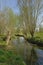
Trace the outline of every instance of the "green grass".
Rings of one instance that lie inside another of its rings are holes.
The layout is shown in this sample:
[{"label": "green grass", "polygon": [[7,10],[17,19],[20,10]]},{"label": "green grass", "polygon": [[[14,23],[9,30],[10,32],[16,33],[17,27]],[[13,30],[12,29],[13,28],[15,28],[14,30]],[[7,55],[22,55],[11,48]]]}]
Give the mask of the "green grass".
[{"label": "green grass", "polygon": [[0,45],[6,45],[6,41],[0,41]]},{"label": "green grass", "polygon": [[0,49],[0,65],[26,65],[24,61],[23,60],[20,55],[18,55],[14,54],[14,52],[10,50],[6,50]]},{"label": "green grass", "polygon": [[42,39],[43,39],[43,32],[37,32],[37,34],[36,32],[34,36],[39,38]]}]

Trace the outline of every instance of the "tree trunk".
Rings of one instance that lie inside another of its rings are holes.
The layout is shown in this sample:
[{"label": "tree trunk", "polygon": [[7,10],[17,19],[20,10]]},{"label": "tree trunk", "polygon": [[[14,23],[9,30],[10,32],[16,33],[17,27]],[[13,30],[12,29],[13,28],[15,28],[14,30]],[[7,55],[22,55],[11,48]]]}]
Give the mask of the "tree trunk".
[{"label": "tree trunk", "polygon": [[6,45],[8,45],[10,41],[11,35],[11,31],[8,31],[6,43]]},{"label": "tree trunk", "polygon": [[33,35],[31,39],[30,39],[23,35],[16,34],[15,36],[24,37],[24,38],[28,43],[39,46],[39,47],[43,47],[43,42],[39,41],[33,39]]}]

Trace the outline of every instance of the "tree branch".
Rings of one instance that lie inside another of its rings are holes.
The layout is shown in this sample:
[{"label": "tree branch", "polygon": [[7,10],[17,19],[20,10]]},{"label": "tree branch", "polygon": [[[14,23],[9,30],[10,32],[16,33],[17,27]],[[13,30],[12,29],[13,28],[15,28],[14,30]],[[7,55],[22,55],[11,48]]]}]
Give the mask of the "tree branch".
[{"label": "tree branch", "polygon": [[38,40],[38,42],[36,39],[36,42],[33,38],[29,38],[31,39],[25,37],[24,35],[16,34],[14,35],[20,37],[24,37],[24,38],[28,43],[39,46],[39,47],[43,47],[43,42],[42,42]]}]

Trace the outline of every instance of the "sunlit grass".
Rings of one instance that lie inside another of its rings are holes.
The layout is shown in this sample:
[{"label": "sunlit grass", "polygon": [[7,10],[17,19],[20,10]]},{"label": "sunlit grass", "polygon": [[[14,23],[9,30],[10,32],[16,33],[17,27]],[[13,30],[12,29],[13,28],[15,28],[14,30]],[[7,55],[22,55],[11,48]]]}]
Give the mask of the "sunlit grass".
[{"label": "sunlit grass", "polygon": [[37,32],[37,34],[36,32],[34,36],[39,38],[42,39],[43,39],[43,32]]},{"label": "sunlit grass", "polygon": [[6,45],[6,41],[0,41],[0,45]]}]

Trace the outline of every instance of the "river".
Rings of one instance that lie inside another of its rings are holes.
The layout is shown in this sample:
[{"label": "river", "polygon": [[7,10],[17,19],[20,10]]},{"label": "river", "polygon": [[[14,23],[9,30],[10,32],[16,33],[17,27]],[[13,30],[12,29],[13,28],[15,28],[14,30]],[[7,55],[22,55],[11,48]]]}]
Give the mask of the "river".
[{"label": "river", "polygon": [[38,57],[37,62],[38,65],[43,65],[43,50],[39,49],[35,49],[36,52]]},{"label": "river", "polygon": [[[36,65],[43,65],[43,50],[39,49],[40,48],[35,48],[35,52],[36,52],[38,58],[36,62]],[[20,36],[19,41],[18,43],[18,39],[17,39],[14,41],[12,42],[16,44],[14,45],[17,45],[19,43],[19,46],[21,42],[21,44],[25,43],[24,40],[24,39],[25,38],[21,37]],[[22,46],[21,45],[21,47],[22,47]],[[29,51],[28,50],[28,52],[29,52]]]}]

